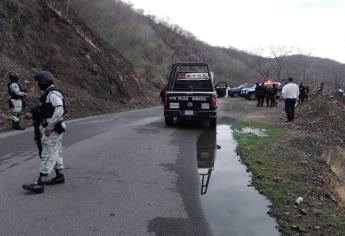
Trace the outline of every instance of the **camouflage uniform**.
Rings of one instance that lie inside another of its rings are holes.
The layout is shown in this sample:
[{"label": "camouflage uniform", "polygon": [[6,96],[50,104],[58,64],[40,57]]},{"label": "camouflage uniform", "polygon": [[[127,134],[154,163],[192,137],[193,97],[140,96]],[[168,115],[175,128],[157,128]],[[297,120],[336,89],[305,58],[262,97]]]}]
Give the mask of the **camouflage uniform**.
[{"label": "camouflage uniform", "polygon": [[[53,82],[54,78],[53,74],[47,71],[43,71],[35,76],[35,79],[38,83],[39,88],[44,92],[40,99],[40,104],[38,108],[38,116],[36,111],[31,113],[37,115],[35,123],[34,121],[35,133],[35,139],[41,142],[36,142],[39,148],[41,160],[40,169],[40,173],[37,181],[31,184],[24,184],[23,188],[28,191],[34,193],[44,193],[44,185],[50,185],[61,184],[65,182],[64,175],[62,174],[63,164],[63,159],[61,155],[63,134],[65,130],[66,126],[63,120],[66,109],[65,99],[63,93],[57,89],[55,87]],[[54,168],[57,176],[47,181],[47,176],[51,173]],[[41,125],[41,127],[37,127],[37,125]]]},{"label": "camouflage uniform", "polygon": [[11,97],[10,101],[12,106],[11,107],[11,120],[15,123],[19,122],[20,121],[19,116],[22,111],[23,106],[23,102],[21,98],[24,97],[25,94],[22,90],[21,92],[20,86],[16,83],[11,83],[9,86],[10,93]]},{"label": "camouflage uniform", "polygon": [[[44,131],[43,133],[44,127],[42,130],[42,136],[41,140],[42,146],[41,162],[40,173],[47,174],[47,175],[51,173],[53,169],[58,170],[63,170],[63,159],[61,155],[62,151],[62,144],[63,134],[59,134],[55,131],[52,131],[49,137],[45,136]],[[53,130],[56,123],[63,120],[64,109],[63,108],[63,95],[57,91],[53,91],[48,94],[46,102],[51,104],[55,108],[53,116],[47,120],[47,129]],[[63,121],[62,125],[65,127],[65,123]]]}]

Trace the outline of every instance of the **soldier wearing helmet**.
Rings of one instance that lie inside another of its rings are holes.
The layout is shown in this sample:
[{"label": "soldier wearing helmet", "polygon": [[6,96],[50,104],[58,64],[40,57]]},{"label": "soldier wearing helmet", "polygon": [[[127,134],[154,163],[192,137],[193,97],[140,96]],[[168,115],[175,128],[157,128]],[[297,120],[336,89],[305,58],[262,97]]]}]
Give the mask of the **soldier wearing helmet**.
[{"label": "soldier wearing helmet", "polygon": [[8,84],[8,90],[10,98],[9,100],[9,104],[11,112],[12,128],[16,130],[23,130],[26,128],[23,128],[20,124],[20,115],[22,111],[23,107],[23,100],[25,97],[25,92],[22,88],[18,82],[19,78],[18,74],[14,72],[9,72],[8,77],[10,81]]},{"label": "soldier wearing helmet", "polygon": [[[42,71],[34,77],[41,91],[44,91],[40,99],[40,103],[39,107],[40,115],[41,135],[40,139],[42,148],[41,155],[41,162],[39,176],[37,181],[31,184],[23,185],[23,188],[32,193],[44,193],[44,185],[50,185],[61,184],[65,182],[64,174],[62,174],[63,164],[63,159],[61,155],[62,151],[62,142],[63,134],[65,131],[66,126],[64,122],[64,115],[66,112],[66,106],[64,94],[54,86],[54,75],[47,71]],[[56,176],[48,181],[47,179],[48,175],[55,169]]]}]

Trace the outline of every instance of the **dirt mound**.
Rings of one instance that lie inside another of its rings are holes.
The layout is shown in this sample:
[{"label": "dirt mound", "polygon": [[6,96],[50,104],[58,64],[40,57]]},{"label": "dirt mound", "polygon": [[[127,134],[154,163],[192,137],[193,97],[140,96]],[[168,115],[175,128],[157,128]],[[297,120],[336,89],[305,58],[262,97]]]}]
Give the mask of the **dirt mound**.
[{"label": "dirt mound", "polygon": [[[327,176],[327,188],[335,195],[339,205],[344,208],[345,206],[345,167],[344,163],[345,157],[344,153],[345,149],[345,129],[344,125],[345,119],[345,104],[331,96],[325,96],[327,95],[318,97],[311,101],[298,107],[297,114],[298,116],[293,127],[297,131],[302,131],[303,135],[307,135],[305,141],[295,143],[294,146],[299,147],[300,150],[304,150],[305,153],[312,154],[311,156],[317,157],[321,163],[325,162],[329,168],[324,168],[325,172],[324,176]],[[310,159],[308,159],[309,165],[318,163]],[[320,151],[315,153],[315,149]],[[313,175],[318,176],[315,172]]]},{"label": "dirt mound", "polygon": [[309,102],[302,105],[297,108],[297,116],[296,120],[294,124],[294,128],[316,133],[324,135],[325,138],[330,138],[332,142],[343,143],[345,139],[345,128],[344,124],[345,120],[345,105],[334,98],[330,96],[321,96],[314,99]]},{"label": "dirt mound", "polygon": [[7,80],[6,75],[9,71],[14,70],[19,73],[21,78],[20,82],[30,93],[27,99],[28,107],[37,102],[36,98],[39,93],[33,80],[33,75],[42,69],[49,70],[56,76],[58,86],[65,91],[70,109],[70,116],[75,117],[118,110],[119,107],[134,106],[140,101],[144,103],[148,100],[144,97],[139,79],[130,62],[81,22],[73,21],[63,16],[59,10],[55,8],[51,1],[43,0],[1,0],[0,5],[0,116],[3,120],[8,116],[7,93]]}]

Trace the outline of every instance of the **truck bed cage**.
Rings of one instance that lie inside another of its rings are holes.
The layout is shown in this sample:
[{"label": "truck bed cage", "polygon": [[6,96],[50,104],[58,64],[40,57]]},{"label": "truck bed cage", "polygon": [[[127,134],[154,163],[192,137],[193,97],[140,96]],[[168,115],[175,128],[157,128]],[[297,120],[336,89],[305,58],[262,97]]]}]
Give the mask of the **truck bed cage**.
[{"label": "truck bed cage", "polygon": [[[209,67],[207,63],[195,62],[180,62],[172,65],[169,76],[169,81],[167,89],[167,91],[169,91],[173,90],[178,74],[183,73],[195,73],[200,72],[207,73],[210,79],[211,77],[211,73],[210,75]],[[198,67],[203,69],[203,71],[185,70],[183,70],[183,67],[191,68],[194,67],[198,68]]]}]

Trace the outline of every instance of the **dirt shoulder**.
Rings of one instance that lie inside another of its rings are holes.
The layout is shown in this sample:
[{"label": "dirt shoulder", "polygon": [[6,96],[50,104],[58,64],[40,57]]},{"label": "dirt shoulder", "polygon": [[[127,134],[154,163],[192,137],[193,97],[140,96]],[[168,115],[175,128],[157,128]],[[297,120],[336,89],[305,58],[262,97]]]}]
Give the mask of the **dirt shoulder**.
[{"label": "dirt shoulder", "polygon": [[[345,113],[342,105],[331,98],[325,97],[311,101],[307,104],[297,107],[296,121],[292,124],[284,122],[283,103],[279,104],[277,108],[257,108],[254,102],[249,102],[242,99],[227,99],[222,106],[230,109],[228,114],[232,121],[235,130],[234,133],[239,145],[238,151],[242,160],[253,174],[252,184],[257,187],[259,191],[270,199],[273,205],[269,214],[277,218],[282,235],[345,235],[345,212],[343,208],[345,200],[344,178],[345,174],[344,153],[341,122],[345,120]],[[247,127],[264,130],[265,136],[261,137],[253,134],[240,132]],[[303,202],[297,206],[296,201],[297,197],[303,197]]]}]

